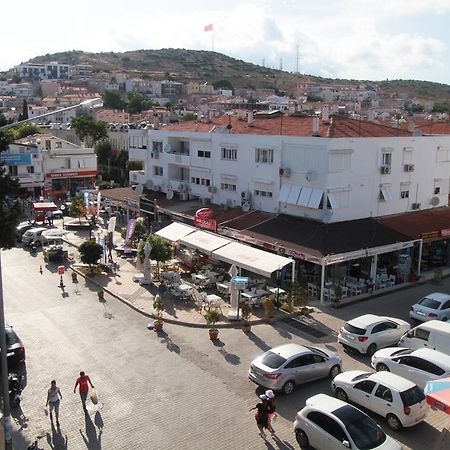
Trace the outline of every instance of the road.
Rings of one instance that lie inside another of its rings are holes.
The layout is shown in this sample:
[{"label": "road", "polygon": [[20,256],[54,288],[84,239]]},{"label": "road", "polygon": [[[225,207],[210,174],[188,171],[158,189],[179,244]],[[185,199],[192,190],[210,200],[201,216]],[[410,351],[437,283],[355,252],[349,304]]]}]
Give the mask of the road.
[{"label": "road", "polygon": [[[41,255],[33,257],[22,248],[3,252],[3,271],[6,317],[25,343],[27,354],[26,374],[27,382],[20,411],[14,413],[15,428],[14,439],[16,449],[24,449],[35,436],[44,435],[39,444],[45,449],[188,449],[287,449],[298,448],[291,428],[296,411],[302,408],[307,397],[320,392],[330,393],[329,379],[301,386],[289,397],[277,396],[278,419],[275,425],[277,437],[264,441],[258,436],[252,413],[247,411],[257,403],[258,389],[247,380],[248,365],[253,358],[270,347],[287,342],[305,343],[307,336],[285,325],[254,327],[249,336],[238,330],[226,329],[220,331],[220,343],[209,342],[207,329],[196,329],[165,324],[166,335],[158,336],[147,329],[148,320],[113,298],[107,297],[105,305],[98,301],[95,288],[87,285],[83,279],[76,287],[66,275],[66,296],[62,295],[55,267],[40,274]],[[321,344],[340,351],[344,360],[344,369],[368,368],[368,358],[345,354],[335,343],[335,332],[346,319],[367,311],[406,318],[409,307],[421,294],[435,290],[449,291],[449,281],[442,287],[421,286],[334,311],[334,318],[323,312],[324,320],[330,328],[330,333]],[[440,412],[431,412],[425,423],[399,433],[388,433],[410,448],[416,450],[431,449],[447,419]],[[86,418],[82,411],[79,396],[73,393],[73,385],[80,369],[90,375],[99,395],[99,408],[89,407],[90,413]],[[64,395],[61,407],[61,431],[51,427],[44,411],[47,390],[52,379],[56,379]],[[378,420],[385,429],[384,421]]]}]

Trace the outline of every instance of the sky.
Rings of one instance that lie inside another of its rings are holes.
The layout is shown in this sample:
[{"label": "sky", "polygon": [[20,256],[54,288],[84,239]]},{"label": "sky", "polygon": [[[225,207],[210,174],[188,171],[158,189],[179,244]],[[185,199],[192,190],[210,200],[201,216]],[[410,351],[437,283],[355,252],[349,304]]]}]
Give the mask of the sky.
[{"label": "sky", "polygon": [[[79,0],[72,2],[57,0],[24,0],[18,3],[9,1],[2,5],[2,18],[0,32],[0,70],[6,70],[35,56],[70,50],[82,50],[92,52],[120,52],[141,49],[180,48],[211,51],[214,40],[214,50],[238,59],[282,70],[326,77],[367,80],[412,79],[432,81],[450,84],[450,0],[182,0],[159,1],[149,0]],[[204,26],[212,23],[214,32],[204,32]]]}]

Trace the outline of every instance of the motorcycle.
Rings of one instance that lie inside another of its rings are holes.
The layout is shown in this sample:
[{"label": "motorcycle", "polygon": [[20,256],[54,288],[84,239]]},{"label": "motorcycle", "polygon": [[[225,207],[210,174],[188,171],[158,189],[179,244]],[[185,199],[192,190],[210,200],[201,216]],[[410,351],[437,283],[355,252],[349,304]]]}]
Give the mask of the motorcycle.
[{"label": "motorcycle", "polygon": [[20,404],[21,400],[22,386],[22,381],[23,377],[15,373],[9,373],[8,378],[9,392],[9,396],[10,406],[13,408],[17,408]]}]

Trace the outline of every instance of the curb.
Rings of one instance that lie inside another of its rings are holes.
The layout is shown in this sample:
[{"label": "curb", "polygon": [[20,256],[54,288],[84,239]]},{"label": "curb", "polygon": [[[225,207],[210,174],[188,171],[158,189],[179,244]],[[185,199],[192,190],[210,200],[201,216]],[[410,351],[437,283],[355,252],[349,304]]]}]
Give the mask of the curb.
[{"label": "curb", "polygon": [[[82,273],[82,272],[71,265],[70,269],[88,281],[100,288],[113,297],[117,299],[135,311],[146,317],[154,319],[159,319],[156,315],[147,312],[139,308],[118,294],[111,290],[102,286],[101,284]],[[179,325],[192,328],[199,328],[207,329],[211,328],[211,325],[207,324],[188,322],[168,318],[164,318],[163,321],[170,324]],[[251,320],[250,325],[254,325],[269,324],[282,321],[287,317],[296,317],[302,314],[298,313],[300,312],[288,313],[279,310],[285,317],[274,318],[273,320],[269,322],[264,319]],[[216,323],[213,328],[222,329],[231,328],[238,329],[242,328],[242,321],[237,321],[234,323]]]}]

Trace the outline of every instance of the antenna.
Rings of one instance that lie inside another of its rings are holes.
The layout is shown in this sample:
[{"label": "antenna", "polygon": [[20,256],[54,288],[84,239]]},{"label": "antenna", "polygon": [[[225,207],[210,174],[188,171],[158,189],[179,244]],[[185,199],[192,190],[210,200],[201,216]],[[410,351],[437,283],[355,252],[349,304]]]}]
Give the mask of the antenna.
[{"label": "antenna", "polygon": [[262,61],[262,67],[265,67],[265,58],[263,58]]},{"label": "antenna", "polygon": [[299,74],[299,44],[297,44],[296,47],[296,74]]},{"label": "antenna", "polygon": [[283,62],[281,57],[280,59],[280,63],[279,70],[283,70]]}]

